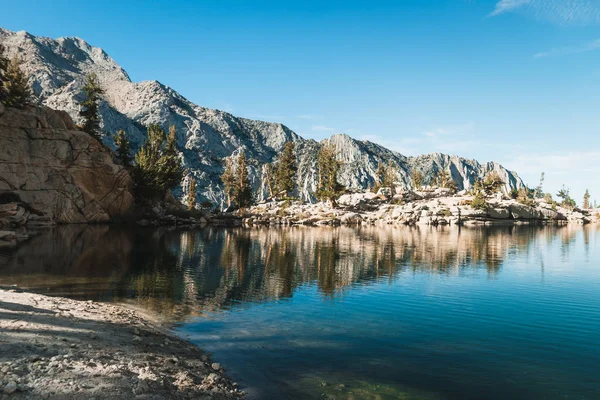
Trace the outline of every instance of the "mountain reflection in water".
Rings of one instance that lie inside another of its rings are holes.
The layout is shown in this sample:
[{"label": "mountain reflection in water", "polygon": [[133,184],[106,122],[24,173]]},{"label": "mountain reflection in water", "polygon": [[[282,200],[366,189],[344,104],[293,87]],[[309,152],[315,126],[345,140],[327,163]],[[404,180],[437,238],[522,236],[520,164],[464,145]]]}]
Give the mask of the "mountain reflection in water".
[{"label": "mountain reflection in water", "polygon": [[[315,284],[323,296],[334,298],[355,285],[365,285],[384,279],[391,279],[400,271],[431,274],[461,275],[485,272],[491,280],[501,271],[503,260],[510,254],[527,254],[541,242],[560,241],[562,252],[566,253],[580,227],[554,227],[434,228],[382,227],[216,229],[189,230],[167,229],[126,229],[114,227],[73,225],[60,227],[41,233],[14,251],[4,250],[0,253],[0,285],[15,284],[33,291],[80,299],[133,302],[168,320],[179,321],[183,318],[230,308],[240,304],[290,298],[300,285]],[[592,227],[584,228],[584,240],[587,245]],[[543,276],[543,260],[534,260],[539,266]]]},{"label": "mountain reflection in water", "polygon": [[66,226],[42,233],[15,250],[0,251],[0,285],[14,284],[42,293],[82,299],[124,302],[142,309],[165,322],[172,323],[177,333],[208,349],[254,399],[299,399],[328,398],[388,400],[395,399],[598,399],[600,392],[600,351],[596,343],[600,325],[600,238],[598,226],[568,226],[558,227],[484,227],[476,228],[384,227],[208,229],[199,230]]}]

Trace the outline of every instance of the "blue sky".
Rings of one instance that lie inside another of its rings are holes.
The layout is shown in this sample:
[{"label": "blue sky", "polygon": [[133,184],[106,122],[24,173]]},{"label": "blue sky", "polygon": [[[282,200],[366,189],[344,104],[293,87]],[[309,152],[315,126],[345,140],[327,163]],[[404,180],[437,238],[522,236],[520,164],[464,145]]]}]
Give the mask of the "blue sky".
[{"label": "blue sky", "polygon": [[33,34],[52,37],[77,36],[106,50],[136,81],[154,79],[172,87],[196,103],[246,117],[284,123],[304,137],[320,139],[342,131],[360,139],[369,139],[408,155],[433,152],[452,153],[482,161],[495,160],[520,173],[529,185],[535,186],[542,171],[546,172],[546,189],[554,193],[565,183],[579,203],[586,188],[600,200],[600,0],[499,0],[311,1],[139,1],[0,0],[0,26],[13,30],[25,30]]}]

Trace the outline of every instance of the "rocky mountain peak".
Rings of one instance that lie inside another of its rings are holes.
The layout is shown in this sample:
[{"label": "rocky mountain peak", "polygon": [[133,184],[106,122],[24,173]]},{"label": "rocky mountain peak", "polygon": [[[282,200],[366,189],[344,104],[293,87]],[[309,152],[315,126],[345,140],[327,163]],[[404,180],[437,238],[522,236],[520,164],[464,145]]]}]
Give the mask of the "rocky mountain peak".
[{"label": "rocky mountain peak", "polygon": [[[312,200],[316,185],[316,159],[320,143],[304,139],[283,124],[240,118],[223,111],[205,108],[192,103],[173,89],[156,81],[132,82],[123,68],[100,48],[92,46],[80,38],[70,37],[55,39],[34,36],[24,32],[13,32],[0,28],[0,42],[6,46],[10,56],[17,54],[22,58],[35,94],[42,104],[54,109],[66,111],[76,122],[80,122],[78,111],[86,75],[92,73],[96,74],[105,92],[100,108],[103,128],[106,133],[102,138],[108,146],[113,146],[112,135],[119,129],[125,130],[135,149],[141,146],[147,135],[146,126],[153,122],[166,128],[175,124],[178,134],[178,144],[182,160],[190,175],[197,180],[199,201],[207,199],[217,204],[223,204],[220,178],[226,158],[235,156],[243,150],[249,160],[252,181],[260,198],[265,196],[263,166],[275,160],[286,141],[295,141],[299,166],[298,182],[300,198]],[[475,161],[437,153],[416,157],[406,157],[372,142],[356,140],[345,134],[336,134],[325,140],[336,146],[342,166],[340,177],[343,184],[350,189],[361,190],[373,184],[379,162],[391,161],[399,166],[398,185],[410,184],[410,172],[414,167],[422,170],[426,176],[432,176],[442,168],[449,168],[459,188],[469,188],[475,180],[492,170],[498,171],[506,182],[506,190],[523,186],[521,179],[514,173],[495,163],[480,164]],[[185,191],[185,183],[175,194],[181,197]]]}]

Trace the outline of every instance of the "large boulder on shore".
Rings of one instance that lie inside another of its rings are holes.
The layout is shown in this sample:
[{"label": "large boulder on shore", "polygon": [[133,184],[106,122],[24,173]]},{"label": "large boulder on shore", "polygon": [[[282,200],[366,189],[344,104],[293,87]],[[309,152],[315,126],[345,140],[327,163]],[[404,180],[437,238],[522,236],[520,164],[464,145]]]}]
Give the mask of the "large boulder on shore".
[{"label": "large boulder on shore", "polygon": [[514,219],[521,220],[543,219],[544,217],[540,211],[533,207],[524,204],[516,203],[512,203],[509,207],[511,213]]},{"label": "large boulder on shore", "polygon": [[46,216],[59,223],[103,222],[127,213],[133,205],[132,184],[131,177],[125,169],[113,162],[110,152],[102,145],[86,133],[76,130],[76,126],[66,112],[53,110],[45,107],[29,107],[23,110],[3,107],[0,110],[0,196],[15,195],[24,203],[38,214]]}]

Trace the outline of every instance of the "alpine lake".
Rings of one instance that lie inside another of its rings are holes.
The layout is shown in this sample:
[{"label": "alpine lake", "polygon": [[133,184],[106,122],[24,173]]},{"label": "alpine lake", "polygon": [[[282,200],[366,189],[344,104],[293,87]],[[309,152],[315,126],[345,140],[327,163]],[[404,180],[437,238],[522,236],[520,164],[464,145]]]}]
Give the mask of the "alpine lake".
[{"label": "alpine lake", "polygon": [[169,228],[131,228],[75,225],[43,231],[15,249],[0,249],[0,285],[15,285],[34,292],[77,299],[122,303],[144,310],[207,351],[253,399],[600,399],[600,226],[527,226],[463,228],[451,227],[376,227],[207,228],[192,230]]}]

